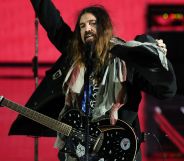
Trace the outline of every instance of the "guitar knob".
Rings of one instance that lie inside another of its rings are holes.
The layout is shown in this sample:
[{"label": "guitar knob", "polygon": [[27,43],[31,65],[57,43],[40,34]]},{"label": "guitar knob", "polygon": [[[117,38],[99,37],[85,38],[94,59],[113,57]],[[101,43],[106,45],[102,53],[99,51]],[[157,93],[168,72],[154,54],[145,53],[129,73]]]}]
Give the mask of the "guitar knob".
[{"label": "guitar knob", "polygon": [[130,143],[131,145],[130,141],[131,140],[127,138],[123,138],[121,141],[120,145],[123,150],[128,150],[130,147]]}]

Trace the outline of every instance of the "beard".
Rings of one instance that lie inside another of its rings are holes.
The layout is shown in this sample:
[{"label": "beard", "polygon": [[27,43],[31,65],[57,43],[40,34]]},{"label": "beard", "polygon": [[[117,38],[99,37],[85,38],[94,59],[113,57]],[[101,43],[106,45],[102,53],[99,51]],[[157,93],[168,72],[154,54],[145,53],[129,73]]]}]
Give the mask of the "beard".
[{"label": "beard", "polygon": [[84,40],[86,44],[94,44],[96,41],[96,36],[97,38],[96,34],[91,31],[87,32],[86,32],[84,36]]}]

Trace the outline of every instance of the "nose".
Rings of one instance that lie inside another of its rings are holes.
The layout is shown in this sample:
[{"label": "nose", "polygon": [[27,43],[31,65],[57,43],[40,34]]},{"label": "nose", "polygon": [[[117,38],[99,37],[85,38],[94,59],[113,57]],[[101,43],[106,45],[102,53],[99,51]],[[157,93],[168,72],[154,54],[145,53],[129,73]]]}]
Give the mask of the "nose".
[{"label": "nose", "polygon": [[85,27],[85,30],[86,32],[91,31],[91,27],[90,24],[87,23]]}]

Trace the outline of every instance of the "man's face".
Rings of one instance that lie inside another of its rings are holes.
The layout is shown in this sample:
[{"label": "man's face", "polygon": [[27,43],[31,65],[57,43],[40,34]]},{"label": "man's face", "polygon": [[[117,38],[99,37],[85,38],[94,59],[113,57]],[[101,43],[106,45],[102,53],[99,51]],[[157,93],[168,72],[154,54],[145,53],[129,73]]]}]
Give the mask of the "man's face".
[{"label": "man's face", "polygon": [[80,19],[80,30],[81,38],[84,44],[86,43],[90,43],[95,41],[97,36],[97,31],[96,18],[93,14],[89,13],[86,13],[82,15]]}]

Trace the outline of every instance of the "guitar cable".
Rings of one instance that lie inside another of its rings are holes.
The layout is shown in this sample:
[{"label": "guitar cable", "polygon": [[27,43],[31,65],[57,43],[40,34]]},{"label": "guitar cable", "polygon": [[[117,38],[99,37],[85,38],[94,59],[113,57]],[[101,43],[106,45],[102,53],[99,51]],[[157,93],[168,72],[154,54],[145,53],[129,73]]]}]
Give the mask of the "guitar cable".
[{"label": "guitar cable", "polygon": [[162,161],[167,161],[163,158],[165,158],[164,155],[164,151],[162,146],[157,136],[155,136],[157,135],[149,132],[142,132],[141,135],[141,142],[145,142],[151,137],[155,139],[159,146],[159,148],[162,154]]}]

